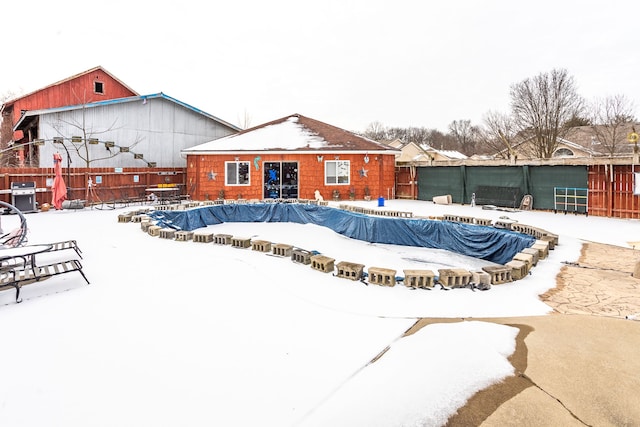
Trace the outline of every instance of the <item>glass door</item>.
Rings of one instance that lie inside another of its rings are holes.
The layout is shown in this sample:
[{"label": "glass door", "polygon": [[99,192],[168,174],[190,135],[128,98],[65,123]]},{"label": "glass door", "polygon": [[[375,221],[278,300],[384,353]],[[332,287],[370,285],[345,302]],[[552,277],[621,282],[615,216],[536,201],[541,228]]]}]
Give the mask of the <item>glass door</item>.
[{"label": "glass door", "polygon": [[282,187],[281,185],[282,198],[294,199],[299,197],[298,186],[298,162],[283,162],[282,165]]},{"label": "glass door", "polygon": [[264,182],[263,195],[264,198],[286,198],[298,198],[298,162],[264,162],[263,167],[263,178]]}]

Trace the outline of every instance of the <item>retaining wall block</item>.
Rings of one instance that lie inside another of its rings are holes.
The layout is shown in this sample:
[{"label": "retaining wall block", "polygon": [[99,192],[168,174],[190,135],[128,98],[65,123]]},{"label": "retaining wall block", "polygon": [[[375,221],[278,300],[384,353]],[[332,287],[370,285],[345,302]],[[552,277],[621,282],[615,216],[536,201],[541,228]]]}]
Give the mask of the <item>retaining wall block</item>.
[{"label": "retaining wall block", "polygon": [[311,259],[312,253],[308,251],[301,249],[293,249],[292,252],[291,257],[291,261],[307,265],[311,264]]},{"label": "retaining wall block", "polygon": [[209,243],[213,241],[213,233],[211,232],[204,232],[200,231],[202,232],[194,232],[193,239],[194,242],[201,243]]},{"label": "retaining wall block", "polygon": [[385,286],[395,286],[396,282],[396,275],[397,271],[392,269],[383,268],[377,267],[370,267],[368,270],[368,282],[372,284],[380,285]]},{"label": "retaining wall block", "polygon": [[545,259],[549,254],[549,242],[544,241],[540,240],[536,240],[536,242],[530,248],[538,250],[539,255],[539,259]]},{"label": "retaining wall block", "polygon": [[468,270],[453,268],[455,269],[439,269],[439,280],[444,286],[454,288],[462,287],[466,287],[469,283],[471,279],[471,274]]},{"label": "retaining wall block", "polygon": [[169,239],[174,239],[175,235],[175,230],[170,228],[163,228],[159,230],[159,236],[160,238]]},{"label": "retaining wall block", "polygon": [[213,241],[215,244],[224,245],[231,245],[233,236],[228,234],[214,234],[213,237]]},{"label": "retaining wall block", "polygon": [[285,257],[290,257],[292,256],[293,246],[291,245],[279,243],[272,246],[272,253],[275,255]]},{"label": "retaining wall block", "polygon": [[180,230],[175,232],[175,239],[178,241],[186,241],[191,240],[193,239],[193,235],[194,233],[192,231]]},{"label": "retaining wall block", "polygon": [[326,256],[320,255],[314,255],[310,257],[310,264],[313,269],[326,273],[330,273],[334,271],[334,267],[335,259]]},{"label": "retaining wall block", "polygon": [[231,241],[231,245],[232,247],[245,249],[250,247],[251,245],[251,240],[250,238],[240,237],[232,237]]},{"label": "retaining wall block", "polygon": [[118,215],[118,222],[120,223],[124,223],[131,222],[133,215],[132,213],[124,213],[126,214],[122,214]]},{"label": "retaining wall block", "polygon": [[252,250],[262,252],[271,252],[271,242],[263,240],[255,240],[251,241],[251,246]]},{"label": "retaining wall block", "polygon": [[513,260],[506,263],[505,266],[511,268],[511,275],[514,280],[519,280],[524,278],[528,274],[528,270],[526,262],[517,260]]},{"label": "retaining wall block", "polygon": [[434,284],[435,274],[432,270],[404,270],[404,286],[411,288],[433,288]]},{"label": "retaining wall block", "polygon": [[354,263],[350,262],[342,261],[337,264],[337,277],[344,278],[352,280],[360,280],[363,274],[364,266],[363,264]]},{"label": "retaining wall block", "polygon": [[152,236],[159,236],[160,230],[163,228],[161,227],[156,225],[152,225],[148,227],[147,233]]},{"label": "retaining wall block", "polygon": [[525,263],[527,267],[527,272],[529,272],[533,267],[533,255],[522,252],[518,252],[520,253],[515,254],[512,260],[516,260],[520,261],[525,262]]},{"label": "retaining wall block", "polygon": [[511,267],[503,266],[487,266],[482,268],[482,270],[488,273],[491,277],[491,284],[495,285],[500,284],[511,282],[513,281],[512,272]]},{"label": "retaining wall block", "polygon": [[536,266],[539,260],[540,255],[538,250],[533,248],[526,248],[521,251],[521,252],[525,254],[531,255],[532,257],[533,266]]},{"label": "retaining wall block", "polygon": [[474,223],[477,225],[487,226],[491,226],[492,224],[492,220],[490,219],[478,218],[474,218]]},{"label": "retaining wall block", "polygon": [[484,285],[491,285],[492,279],[490,274],[484,271],[473,271],[472,274],[472,281],[477,284]]}]

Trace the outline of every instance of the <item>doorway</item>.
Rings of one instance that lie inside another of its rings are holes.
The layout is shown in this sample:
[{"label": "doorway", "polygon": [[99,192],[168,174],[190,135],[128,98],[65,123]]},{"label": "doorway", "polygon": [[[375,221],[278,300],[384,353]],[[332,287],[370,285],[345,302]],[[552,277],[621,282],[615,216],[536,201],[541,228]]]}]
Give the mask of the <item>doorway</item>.
[{"label": "doorway", "polygon": [[263,197],[275,199],[280,198],[287,199],[294,198],[298,198],[298,162],[264,162],[263,167],[264,172],[263,177],[264,182]]}]

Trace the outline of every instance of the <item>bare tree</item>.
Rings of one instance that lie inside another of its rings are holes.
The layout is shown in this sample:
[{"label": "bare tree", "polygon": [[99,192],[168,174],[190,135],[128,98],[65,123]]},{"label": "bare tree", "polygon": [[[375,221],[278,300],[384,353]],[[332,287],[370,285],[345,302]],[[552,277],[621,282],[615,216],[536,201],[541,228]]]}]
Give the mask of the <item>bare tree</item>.
[{"label": "bare tree", "polygon": [[449,124],[449,131],[451,135],[456,141],[458,146],[458,150],[464,154],[469,156],[474,154],[479,131],[477,127],[472,125],[470,120],[455,120]]},{"label": "bare tree", "polygon": [[424,127],[410,127],[406,128],[398,127],[386,127],[380,122],[372,122],[368,126],[363,135],[371,139],[378,141],[390,141],[398,139],[404,142],[413,142],[422,146],[427,145],[433,148],[443,150],[458,150],[456,139],[448,134],[446,135],[438,130]]},{"label": "bare tree", "polygon": [[391,140],[398,139],[409,143],[409,133],[407,128],[395,127],[387,127],[385,134],[387,140]]},{"label": "bare tree", "polygon": [[580,117],[583,109],[583,99],[578,94],[573,77],[569,76],[567,70],[561,69],[555,69],[548,73],[542,73],[532,78],[528,78],[511,86],[510,93],[512,113],[518,130],[530,140],[536,157],[541,158],[550,158],[557,147],[559,138],[565,137],[568,128],[563,125],[574,117]]},{"label": "bare tree", "polygon": [[419,145],[425,145],[423,144],[431,145],[430,142],[432,138],[433,133],[434,129],[429,129],[425,127],[411,127],[407,129],[407,140],[415,143]]},{"label": "bare tree", "polygon": [[431,129],[426,139],[425,143],[432,147],[436,149],[443,150],[453,150],[457,149],[457,143],[455,139],[450,135],[442,132],[436,129]]},{"label": "bare tree", "polygon": [[517,137],[517,131],[512,117],[508,115],[490,110],[483,118],[484,125],[480,132],[478,148],[481,153],[490,154],[504,159],[515,158],[514,146],[516,145]]},{"label": "bare tree", "polygon": [[19,95],[22,91],[19,92],[11,90],[8,90],[0,94],[0,105],[8,100],[13,99],[19,96]]},{"label": "bare tree", "polygon": [[592,120],[590,118],[586,117],[576,116],[571,117],[568,121],[564,123],[564,127],[570,128],[577,127],[585,126],[589,126],[592,124]]},{"label": "bare tree", "polygon": [[364,132],[364,136],[375,141],[382,141],[387,140],[387,136],[385,127],[382,123],[378,121],[374,121],[368,125]]},{"label": "bare tree", "polygon": [[634,106],[632,102],[623,95],[616,95],[594,100],[592,106],[592,129],[595,139],[599,142],[606,153],[610,156],[614,156],[620,147],[627,144],[627,135],[632,125],[636,120],[633,114]]}]

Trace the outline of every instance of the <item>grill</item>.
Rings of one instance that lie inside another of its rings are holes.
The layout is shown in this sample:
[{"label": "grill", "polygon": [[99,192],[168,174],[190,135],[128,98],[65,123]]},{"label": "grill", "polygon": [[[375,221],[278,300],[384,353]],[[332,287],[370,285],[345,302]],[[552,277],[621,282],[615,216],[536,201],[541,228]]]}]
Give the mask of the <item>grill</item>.
[{"label": "grill", "polygon": [[31,212],[37,212],[36,205],[36,182],[11,182],[11,188],[12,204],[19,210],[26,213]]}]

